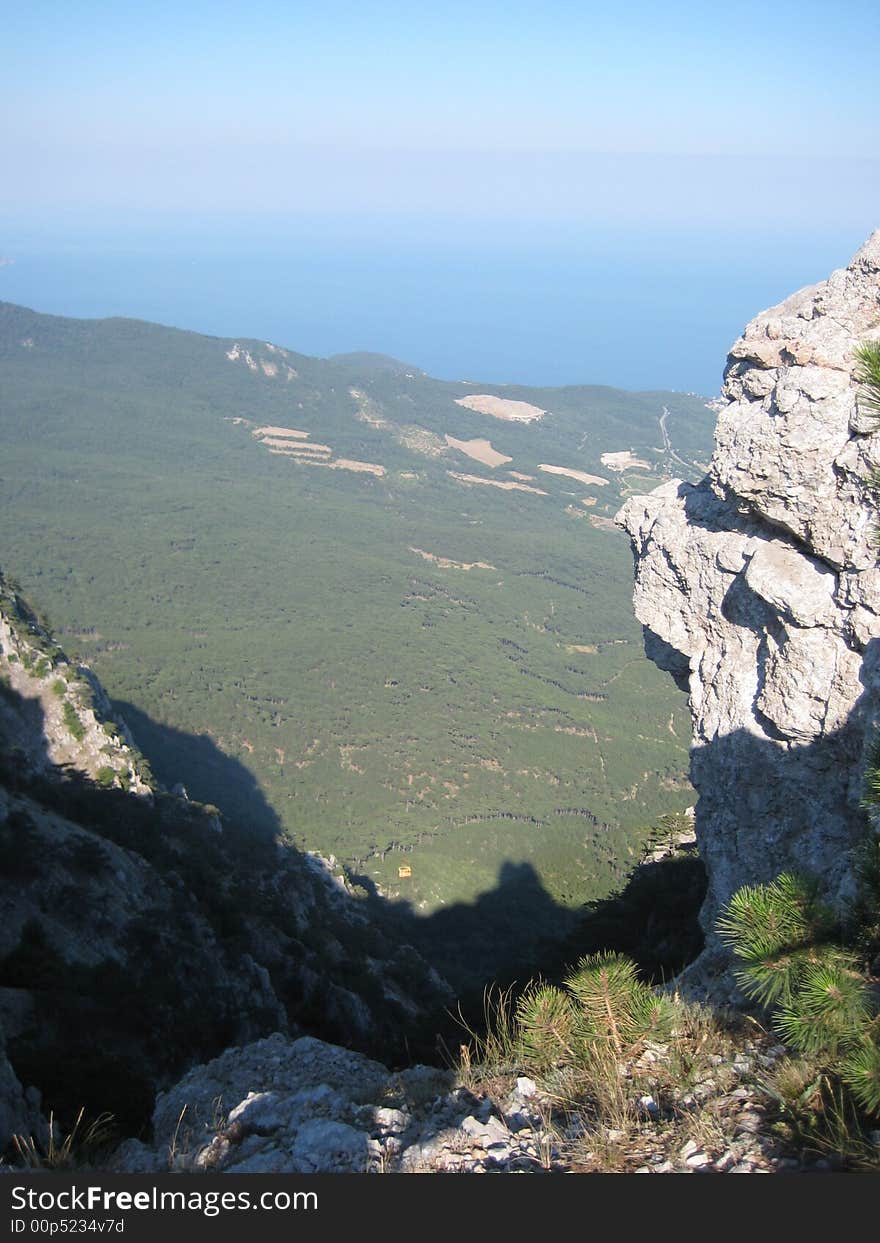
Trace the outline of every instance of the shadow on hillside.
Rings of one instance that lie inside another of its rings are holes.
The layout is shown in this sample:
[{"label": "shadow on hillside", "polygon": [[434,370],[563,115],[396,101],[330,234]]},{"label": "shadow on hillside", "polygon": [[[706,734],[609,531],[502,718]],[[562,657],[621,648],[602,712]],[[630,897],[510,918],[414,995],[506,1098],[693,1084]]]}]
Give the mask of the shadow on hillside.
[{"label": "shadow on hillside", "polygon": [[418,913],[407,899],[387,899],[378,895],[373,882],[368,876],[352,875],[351,880],[369,892],[371,917],[387,923],[401,939],[408,939],[456,990],[481,993],[486,984],[522,981],[543,971],[543,963],[552,948],[572,929],[577,916],[568,908],[558,905],[546,889],[531,863],[506,861],[500,864],[496,886],[478,895],[473,902],[458,902],[426,916]]},{"label": "shadow on hillside", "polygon": [[[357,922],[366,908],[378,934],[392,956],[400,946],[410,945],[448,982],[456,995],[479,997],[489,984],[523,983],[537,974],[547,975],[568,965],[562,958],[570,944],[573,958],[577,957],[579,913],[554,901],[530,863],[506,861],[500,865],[496,884],[469,902],[458,902],[426,916],[405,899],[389,900],[379,895],[370,877],[352,875],[351,879],[369,894],[366,903],[339,891],[336,898]],[[113,710],[124,720],[160,782],[169,790],[182,781],[190,798],[217,805],[223,814],[227,834],[255,867],[275,867],[275,843],[282,831],[279,819],[252,773],[235,758],[224,754],[208,735],[195,735],[157,722],[130,702],[114,701]],[[121,791],[96,791],[88,782],[66,781],[62,795],[48,778],[41,795],[58,806],[66,802],[74,816],[92,818],[96,828],[131,820],[138,825],[120,842],[134,849],[152,816],[147,807],[136,808]],[[339,966],[339,986],[359,988],[356,968],[345,959]],[[643,900],[634,926],[654,918]],[[424,1031],[417,1040],[424,1056],[431,1037]],[[14,780],[15,764],[5,770],[7,783]],[[668,956],[662,956],[662,970],[673,970]],[[28,721],[29,736],[34,736],[34,721]]]},{"label": "shadow on hillside", "polygon": [[[370,877],[355,874],[350,879],[367,891],[370,917],[393,944],[412,944],[457,993],[481,991],[493,981],[524,980],[544,970],[544,963],[576,926],[576,912],[555,902],[529,863],[504,862],[500,867],[496,885],[469,903],[459,902],[425,917],[405,899],[389,900],[379,895]],[[114,701],[114,707],[128,725],[156,775],[167,789],[182,781],[190,798],[215,804],[222,810],[230,831],[267,842],[282,832],[278,817],[252,773],[235,758],[225,754],[208,735],[194,735],[157,722],[130,702]],[[363,903],[348,898],[355,916],[363,912]]]},{"label": "shadow on hillside", "polygon": [[0,757],[6,761],[12,774],[25,767],[25,756],[29,757],[28,767],[41,770],[51,766],[48,741],[44,727],[44,715],[41,703],[37,698],[25,697],[5,682],[0,682]]},{"label": "shadow on hillside", "polygon": [[[393,947],[411,945],[448,984],[478,1023],[485,988],[524,983],[536,976],[560,978],[579,955],[599,949],[626,947],[651,980],[667,979],[699,952],[703,940],[695,917],[706,886],[701,864],[655,865],[638,881],[579,911],[557,903],[530,862],[502,861],[495,885],[469,902],[457,902],[425,916],[405,898],[389,899],[380,895],[371,876],[351,873],[349,879],[367,893],[366,903],[340,891],[338,896],[357,920],[366,908],[380,938]],[[189,796],[219,805],[231,833],[266,844],[282,833],[280,821],[252,773],[236,759],[223,753],[208,735],[195,736],[156,722],[129,702],[114,703],[161,781],[169,787],[183,778]],[[428,1058],[438,1031],[449,1037],[448,1017],[436,1010],[426,1026],[409,1034],[407,1043]],[[354,990],[344,961],[338,979]]]},{"label": "shadow on hillside", "polygon": [[[693,915],[703,897],[704,875],[699,862],[669,862],[642,869],[618,892],[578,913],[556,902],[530,863],[507,861],[500,866],[496,884],[469,902],[459,902],[424,916],[405,899],[389,900],[379,895],[369,876],[350,877],[367,893],[366,901],[350,897],[340,888],[333,899],[357,921],[367,912],[388,958],[408,944],[449,983],[457,997],[478,998],[489,984],[523,983],[536,975],[559,978],[583,954],[608,947],[632,954],[649,980],[669,979],[699,952],[702,938]],[[217,804],[224,815],[227,836],[254,866],[271,871],[275,866],[275,844],[282,831],[279,819],[252,773],[235,758],[224,754],[208,735],[195,735],[158,723],[132,703],[116,701],[113,708],[122,716],[162,784],[170,788],[182,780],[191,799]],[[119,824],[121,811],[133,811],[131,802],[119,791],[98,791],[74,782],[65,784],[65,798],[100,822]],[[357,992],[364,986],[360,968],[348,949],[340,961],[326,967],[327,978]],[[735,754],[739,745],[735,736],[703,749],[698,763],[711,765],[714,748]],[[782,798],[805,798],[805,776],[800,766],[792,793]],[[414,1039],[425,1057],[431,1035],[424,1030]],[[137,850],[137,834],[147,830],[134,828],[121,843]],[[832,800],[840,795],[833,781],[825,783]],[[770,746],[748,737],[746,747]],[[148,821],[146,807],[133,818]],[[761,771],[758,758],[748,761],[755,771]],[[740,800],[731,813],[737,818],[743,805]],[[800,755],[802,767],[810,757]]]},{"label": "shadow on hillside", "polygon": [[[196,759],[227,782],[240,780],[254,819],[224,818],[222,833],[210,808],[160,791],[150,797],[106,789],[82,774],[47,763],[45,772],[23,763],[16,730],[43,740],[30,754],[39,768],[48,758],[43,722],[6,686],[1,697],[0,786],[23,797],[0,819],[0,852],[10,861],[0,882],[0,908],[26,900],[30,914],[20,915],[8,927],[7,945],[0,956],[0,1016],[4,1019],[10,1059],[25,1083],[38,1086],[59,1117],[71,1120],[85,1102],[92,1113],[110,1109],[124,1131],[132,1132],[147,1123],[155,1089],[170,1084],[192,1062],[206,1061],[230,1044],[239,1044],[273,1030],[280,1022],[257,997],[232,991],[223,976],[247,960],[270,981],[291,1029],[362,1050],[398,1066],[414,1062],[448,1063],[447,1049],[456,1049],[466,1036],[456,1012],[479,1032],[483,1021],[483,990],[564,972],[561,937],[577,936],[572,912],[556,904],[529,863],[504,862],[496,885],[470,903],[457,904],[423,917],[406,901],[387,902],[364,879],[366,898],[355,898],[291,846],[279,850],[277,820],[253,777],[207,739],[160,727],[128,704],[123,713],[152,761],[159,741],[166,755]],[[153,870],[142,892],[133,889],[119,926],[108,926],[109,894],[118,899],[117,848],[138,857]],[[67,961],[65,947],[74,932],[97,952],[96,961]],[[442,994],[434,972],[450,981],[456,1000]],[[46,812],[59,814],[73,828],[54,827]]]},{"label": "shadow on hillside", "polygon": [[148,758],[153,771],[162,785],[171,791],[181,782],[189,798],[218,806],[228,818],[262,839],[271,840],[281,831],[280,821],[253,775],[242,763],[222,751],[207,734],[194,735],[167,725],[158,723],[130,702],[116,700],[112,705],[130,728],[139,748]]},{"label": "shadow on hillside", "polygon": [[[404,900],[390,901],[379,896],[368,877],[351,877],[370,892],[371,917],[398,930],[454,987],[459,1012],[474,1031],[484,1024],[484,995],[488,988],[516,990],[537,977],[559,984],[582,956],[608,949],[632,956],[645,980],[660,984],[672,978],[698,955],[704,944],[698,916],[706,891],[706,872],[701,860],[694,853],[636,866],[621,888],[574,911],[555,902],[531,864],[507,862],[500,865],[496,887],[480,894],[472,903],[457,903],[425,917]],[[444,1023],[441,1035],[446,1039],[455,1036],[455,1030]]]}]

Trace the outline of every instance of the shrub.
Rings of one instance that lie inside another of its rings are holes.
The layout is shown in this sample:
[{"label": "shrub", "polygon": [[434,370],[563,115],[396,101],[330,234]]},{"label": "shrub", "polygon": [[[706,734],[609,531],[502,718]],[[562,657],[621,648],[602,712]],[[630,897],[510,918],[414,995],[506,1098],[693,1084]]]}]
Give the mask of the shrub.
[{"label": "shrub", "polygon": [[719,936],[731,946],[742,965],[734,973],[744,993],[771,1012],[773,1027],[786,1044],[800,1054],[816,1059],[822,1069],[848,1086],[859,1105],[870,1113],[880,1113],[880,995],[860,968],[856,953],[838,942],[838,929],[832,916],[817,900],[815,883],[787,872],[768,885],[745,886],[734,895],[718,922]]},{"label": "shrub", "polygon": [[[873,422],[876,429],[880,424],[880,341],[863,343],[854,350],[855,365],[854,376],[860,387],[857,397],[858,411]],[[875,468],[869,473],[868,482],[876,503],[880,497],[880,472]]]},{"label": "shrub", "polygon": [[143,755],[138,752],[135,759],[135,768],[142,781],[151,789],[155,791],[157,787],[157,783],[149,763]]},{"label": "shrub", "polygon": [[110,1151],[111,1141],[115,1138],[112,1114],[105,1112],[90,1120],[86,1118],[85,1107],[81,1107],[67,1135],[61,1138],[53,1111],[49,1111],[46,1139],[42,1142],[33,1136],[13,1135],[12,1142],[20,1163],[27,1169],[40,1171],[68,1169],[91,1165],[96,1154],[105,1154]]},{"label": "shrub", "polygon": [[95,779],[100,786],[107,788],[113,785],[116,779],[116,771],[108,765],[102,765],[97,771],[95,775]]},{"label": "shrub", "polygon": [[65,681],[59,677],[53,683],[51,689],[54,695],[59,698],[63,698],[67,689]]},{"label": "shrub", "polygon": [[75,740],[78,742],[82,741],[85,736],[85,728],[77,715],[75,710],[70,702],[66,701],[63,708],[63,717],[64,723]]},{"label": "shrub", "polygon": [[576,1018],[570,997],[560,989],[550,985],[534,984],[527,988],[517,1003],[516,1016],[520,1045],[528,1067],[544,1071],[562,1058],[576,1060],[584,1051],[576,1048]]},{"label": "shrub", "polygon": [[517,1002],[515,1017],[522,1051],[527,1063],[544,1070],[559,1060],[586,1063],[609,1050],[620,1059],[644,1038],[661,1036],[670,1028],[674,1003],[639,980],[635,963],[623,955],[611,952],[601,952],[584,957],[564,983],[564,989],[541,983],[530,985]]},{"label": "shrub", "polygon": [[576,972],[564,982],[577,1003],[580,1027],[587,1042],[599,1040],[611,1045],[618,1056],[641,1039],[662,1034],[667,1030],[671,1017],[671,1006],[667,999],[639,980],[635,963],[625,956],[611,952],[603,952],[582,958]]},{"label": "shrub", "polygon": [[857,398],[861,411],[880,420],[880,342],[876,341],[862,344],[855,349],[854,354],[856,365],[854,372],[855,379],[863,387]]},{"label": "shrub", "polygon": [[72,870],[91,876],[99,873],[107,868],[109,863],[109,858],[103,842],[99,838],[91,836],[74,837],[68,844],[66,852],[66,859]]}]

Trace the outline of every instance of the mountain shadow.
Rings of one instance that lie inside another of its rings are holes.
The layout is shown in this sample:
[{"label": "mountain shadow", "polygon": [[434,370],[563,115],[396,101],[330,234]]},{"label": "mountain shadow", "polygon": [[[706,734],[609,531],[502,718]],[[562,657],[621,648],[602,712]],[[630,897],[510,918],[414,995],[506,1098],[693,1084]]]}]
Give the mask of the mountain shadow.
[{"label": "mountain shadow", "polygon": [[245,827],[253,838],[265,842],[273,841],[281,832],[280,821],[251,772],[235,758],[226,754],[205,734],[195,735],[155,721],[141,709],[128,701],[114,700],[114,707],[130,727],[134,736],[160,782],[169,790],[177,789],[185,773],[185,796],[204,803],[216,805],[232,823]]},{"label": "mountain shadow", "polygon": [[[189,1065],[274,1031],[310,1034],[373,1054],[404,1058],[413,1019],[441,1006],[447,997],[427,963],[412,949],[381,932],[322,865],[280,840],[263,803],[261,825],[222,819],[216,808],[157,789],[145,795],[107,787],[77,771],[49,763],[43,707],[4,686],[2,705],[5,744],[0,753],[0,1068],[4,1049],[23,1086],[36,1086],[62,1125],[71,1125],[82,1106],[91,1117],[108,1110],[127,1134],[148,1120],[155,1091],[172,1083]],[[31,750],[14,745],[24,709]],[[249,788],[251,805],[261,805],[259,790]],[[212,744],[191,740],[204,751]]]},{"label": "mountain shadow", "polygon": [[[695,916],[705,892],[705,873],[699,859],[682,859],[637,867],[620,890],[579,910],[558,903],[546,889],[534,867],[528,862],[503,861],[495,885],[471,902],[457,902],[425,916],[405,898],[389,899],[379,894],[371,876],[349,872],[347,879],[367,897],[358,901],[339,886],[335,898],[344,916],[360,927],[366,914],[372,938],[377,939],[391,975],[403,988],[416,993],[429,1012],[402,1021],[406,1048],[433,1060],[437,1034],[452,1034],[445,1006],[430,1005],[429,987],[412,968],[411,951],[449,984],[455,996],[478,1021],[485,988],[525,983],[532,977],[559,978],[584,953],[613,948],[632,955],[649,981],[669,979],[702,949],[702,934]],[[189,794],[215,802],[224,813],[226,828],[254,852],[265,851],[282,831],[279,820],[252,773],[236,759],[224,754],[207,735],[195,736],[156,722],[131,703],[117,701],[115,705],[132,729],[158,776],[169,786],[186,771]],[[358,993],[372,988],[357,955],[346,954],[324,971]],[[337,1042],[357,1045],[357,1040],[336,1035]],[[401,971],[397,962],[410,964]]]},{"label": "mountain shadow", "polygon": [[[25,1086],[34,1085],[64,1125],[84,1106],[91,1116],[109,1109],[125,1134],[146,1126],[155,1091],[169,1085],[190,1065],[273,1031],[312,1035],[370,1054],[398,1067],[417,1062],[443,1064],[465,1035],[458,1014],[476,1031],[483,1024],[483,990],[562,971],[560,937],[575,930],[576,914],[553,901],[531,864],[508,861],[500,867],[497,884],[476,898],[423,917],[406,901],[387,901],[364,878],[361,898],[321,863],[280,838],[278,823],[258,784],[237,761],[222,754],[210,740],[160,726],[130,704],[118,705],[151,760],[187,753],[229,783],[242,782],[241,799],[255,814],[239,821],[195,800],[157,789],[150,796],[126,793],[50,763],[41,706],[5,687],[0,708],[6,746],[0,748],[0,852],[5,860],[0,890],[0,1017],[12,1066]],[[32,746],[29,765],[15,749],[16,731],[26,726]]]},{"label": "mountain shadow", "polygon": [[573,930],[551,953],[543,966],[548,978],[557,979],[566,974],[583,956],[603,951],[613,951],[627,955],[637,963],[641,977],[652,984],[661,985],[671,980],[697,958],[704,946],[704,934],[698,918],[708,888],[705,865],[694,850],[658,860],[644,862],[635,867],[622,887],[605,898],[589,903],[580,914]]},{"label": "mountain shadow", "polygon": [[[479,895],[473,903],[458,902],[426,916],[417,911],[406,898],[388,899],[379,895],[370,876],[350,874],[349,879],[369,895],[368,912],[373,929],[391,947],[411,946],[456,992],[480,995],[487,984],[521,981],[547,970],[547,963],[558,958],[560,942],[575,930],[578,913],[554,900],[529,862],[502,862],[495,887]],[[114,707],[127,722],[158,778],[170,789],[185,771],[188,795],[217,805],[223,813],[227,827],[256,852],[282,834],[280,821],[253,774],[236,759],[223,753],[208,735],[195,735],[155,721],[131,702],[115,701]],[[340,963],[341,974],[357,992],[366,986],[359,970]],[[363,917],[365,904],[349,897],[340,886],[339,900],[357,920]],[[410,1029],[407,1039],[425,1047],[427,1043]],[[446,1025],[441,1014],[433,1023]]]},{"label": "mountain shadow", "polygon": [[370,893],[369,906],[371,917],[394,929],[397,936],[408,941],[451,983],[456,993],[481,993],[487,985],[523,981],[540,972],[548,952],[574,924],[574,912],[553,900],[531,863],[506,861],[500,865],[496,886],[478,895],[473,902],[458,902],[427,915],[418,912],[407,899],[388,899],[379,895],[369,877],[354,875],[350,878]]},{"label": "mountain shadow", "polygon": [[[531,863],[506,861],[500,867],[496,886],[480,894],[473,903],[458,903],[426,916],[415,910],[407,900],[389,900],[377,894],[369,877],[351,877],[370,894],[367,900],[372,919],[412,946],[454,986],[456,1019],[450,1023],[451,1012],[434,1016],[436,1041],[457,1046],[462,1036],[462,1019],[469,1030],[481,1033],[485,1026],[486,990],[511,990],[514,995],[536,977],[560,984],[582,956],[604,950],[625,953],[634,959],[644,980],[660,984],[670,979],[697,956],[704,944],[698,916],[707,888],[703,862],[694,854],[636,865],[621,889],[576,911],[560,905],[549,894]],[[423,1057],[430,1058],[426,1033],[422,1033]]]},{"label": "mountain shadow", "polygon": [[25,768],[44,770],[52,765],[49,750],[49,743],[44,726],[44,713],[38,700],[23,696],[8,683],[0,679],[0,761],[5,761],[10,779]]}]

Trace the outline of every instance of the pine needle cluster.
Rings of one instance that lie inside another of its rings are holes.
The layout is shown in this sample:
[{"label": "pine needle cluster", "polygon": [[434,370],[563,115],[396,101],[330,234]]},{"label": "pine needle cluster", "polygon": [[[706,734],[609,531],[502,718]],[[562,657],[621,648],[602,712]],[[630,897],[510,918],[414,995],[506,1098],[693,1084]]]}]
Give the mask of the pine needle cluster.
[{"label": "pine needle cluster", "polygon": [[861,412],[880,421],[880,341],[864,342],[854,350],[855,362],[854,377],[861,387],[858,397],[858,405]]},{"label": "pine needle cluster", "polygon": [[768,885],[745,886],[735,894],[716,923],[720,937],[730,945],[741,964],[734,973],[745,995],[772,1012],[772,1025],[782,1040],[797,1053],[816,1059],[848,1087],[857,1103],[870,1114],[880,1113],[880,996],[875,982],[862,970],[857,953],[836,941],[836,921],[817,899],[815,883],[787,872]]},{"label": "pine needle cluster", "polygon": [[516,1017],[520,1044],[526,1061],[537,1069],[545,1070],[562,1061],[586,1064],[595,1055],[610,1052],[618,1059],[623,1058],[641,1040],[661,1037],[669,1032],[674,1016],[674,1003],[639,980],[635,962],[614,952],[601,952],[583,957],[561,988],[545,984],[534,984],[523,993],[517,1004]]},{"label": "pine needle cluster", "polygon": [[[857,396],[857,405],[859,413],[874,423],[876,430],[880,425],[880,341],[861,343],[854,351],[855,365],[853,375],[860,387]],[[874,470],[869,473],[868,483],[876,500],[880,499],[880,471]]]}]

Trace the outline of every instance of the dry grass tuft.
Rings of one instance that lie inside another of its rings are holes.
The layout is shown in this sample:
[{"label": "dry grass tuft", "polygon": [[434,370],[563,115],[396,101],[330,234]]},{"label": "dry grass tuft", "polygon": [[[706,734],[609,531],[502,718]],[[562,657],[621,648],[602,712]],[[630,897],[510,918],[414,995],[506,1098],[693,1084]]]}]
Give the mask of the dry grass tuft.
[{"label": "dry grass tuft", "polygon": [[85,1118],[85,1107],[81,1107],[69,1133],[61,1139],[56,1138],[58,1130],[52,1110],[49,1114],[47,1138],[45,1144],[41,1144],[32,1136],[13,1135],[12,1144],[22,1165],[27,1169],[38,1170],[61,1170],[86,1166],[100,1154],[108,1151],[114,1139],[113,1115],[103,1112],[90,1121]]}]

